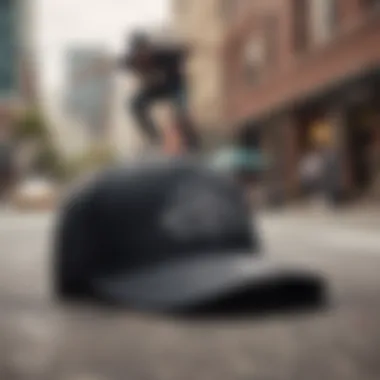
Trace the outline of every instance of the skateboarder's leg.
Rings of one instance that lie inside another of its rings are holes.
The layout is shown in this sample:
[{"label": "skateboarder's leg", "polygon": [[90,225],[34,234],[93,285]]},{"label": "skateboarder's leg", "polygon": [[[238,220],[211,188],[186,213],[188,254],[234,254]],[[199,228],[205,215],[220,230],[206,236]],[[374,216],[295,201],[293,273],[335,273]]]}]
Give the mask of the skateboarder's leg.
[{"label": "skateboarder's leg", "polygon": [[187,93],[185,88],[180,88],[175,90],[172,97],[176,119],[176,124],[179,132],[183,141],[187,148],[194,149],[199,147],[199,140],[189,114],[188,104]]}]

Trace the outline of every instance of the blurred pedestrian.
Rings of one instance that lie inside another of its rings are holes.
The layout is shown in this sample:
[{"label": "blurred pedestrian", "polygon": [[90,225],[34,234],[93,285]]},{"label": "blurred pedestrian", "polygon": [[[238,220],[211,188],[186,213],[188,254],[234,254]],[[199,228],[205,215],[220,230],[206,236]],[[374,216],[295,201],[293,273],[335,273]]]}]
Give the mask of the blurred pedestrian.
[{"label": "blurred pedestrian", "polygon": [[310,200],[315,198],[321,195],[322,189],[322,182],[324,166],[323,156],[321,151],[317,148],[310,148],[301,159],[299,169],[299,176],[303,193],[306,198]]},{"label": "blurred pedestrian", "polygon": [[321,188],[325,201],[330,207],[334,207],[338,205],[341,201],[343,196],[341,186],[341,179],[342,169],[340,164],[341,162],[338,152],[332,147],[327,147],[322,150],[323,163],[322,180],[322,188]]}]

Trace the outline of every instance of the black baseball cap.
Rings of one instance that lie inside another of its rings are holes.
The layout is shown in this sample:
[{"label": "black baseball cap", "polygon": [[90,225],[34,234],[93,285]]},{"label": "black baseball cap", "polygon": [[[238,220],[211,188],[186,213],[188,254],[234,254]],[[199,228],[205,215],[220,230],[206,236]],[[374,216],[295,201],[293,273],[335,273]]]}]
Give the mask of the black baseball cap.
[{"label": "black baseball cap", "polygon": [[275,277],[290,275],[282,269],[277,269],[271,263],[257,257],[260,251],[257,233],[252,223],[251,212],[240,188],[232,180],[192,160],[177,159],[147,160],[131,166],[109,170],[71,196],[62,211],[56,242],[56,279],[62,288],[67,290],[84,289],[103,299],[141,309],[152,310],[178,310],[204,304]]}]

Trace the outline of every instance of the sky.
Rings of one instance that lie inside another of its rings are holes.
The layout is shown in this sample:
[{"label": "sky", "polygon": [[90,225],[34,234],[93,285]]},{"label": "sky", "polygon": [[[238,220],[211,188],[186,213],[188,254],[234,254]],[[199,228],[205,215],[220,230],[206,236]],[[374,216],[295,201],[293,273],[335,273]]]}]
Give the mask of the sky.
[{"label": "sky", "polygon": [[170,0],[31,0],[35,3],[34,14],[36,51],[39,64],[42,87],[45,93],[57,91],[61,85],[63,70],[63,60],[65,49],[70,46],[80,44],[98,44],[103,45],[115,53],[121,50],[127,35],[132,30],[137,27],[160,25],[167,20]]}]

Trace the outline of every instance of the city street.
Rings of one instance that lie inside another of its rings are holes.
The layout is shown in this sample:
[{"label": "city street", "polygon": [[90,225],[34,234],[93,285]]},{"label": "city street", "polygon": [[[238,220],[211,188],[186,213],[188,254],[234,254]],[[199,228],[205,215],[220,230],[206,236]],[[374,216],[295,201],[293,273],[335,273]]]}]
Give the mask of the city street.
[{"label": "city street", "polygon": [[361,217],[310,217],[306,215],[268,214],[259,217],[258,226],[263,235],[267,256],[286,262],[293,262],[322,271],[331,286],[332,302],[328,310],[309,314],[251,320],[199,321],[174,320],[122,311],[106,310],[93,306],[64,307],[53,302],[49,293],[49,242],[54,216],[50,214],[40,215],[20,215],[5,211],[0,217],[0,380],[72,380],[181,379],[227,380],[242,379],[336,380],[343,379],[378,380],[380,376],[380,237],[375,218],[366,220]]},{"label": "city street", "polygon": [[[285,0],[281,1],[107,0],[0,0],[0,380],[380,380],[380,0]],[[204,306],[216,292],[216,301],[231,301],[224,313],[173,315],[142,312],[143,307]],[[97,302],[64,302],[53,295],[53,268],[62,294],[94,292],[110,301],[124,297],[135,309]],[[60,251],[72,253],[53,267],[53,239],[57,205],[67,198],[67,218],[60,233],[74,244],[59,244]],[[263,253],[252,252],[252,259],[238,256],[249,239],[251,207],[256,209],[252,230]],[[219,247],[233,248],[235,256],[213,261]],[[247,300],[252,309],[233,314]],[[115,276],[128,264],[130,277]],[[282,313],[279,309],[299,302],[304,304]]]}]

